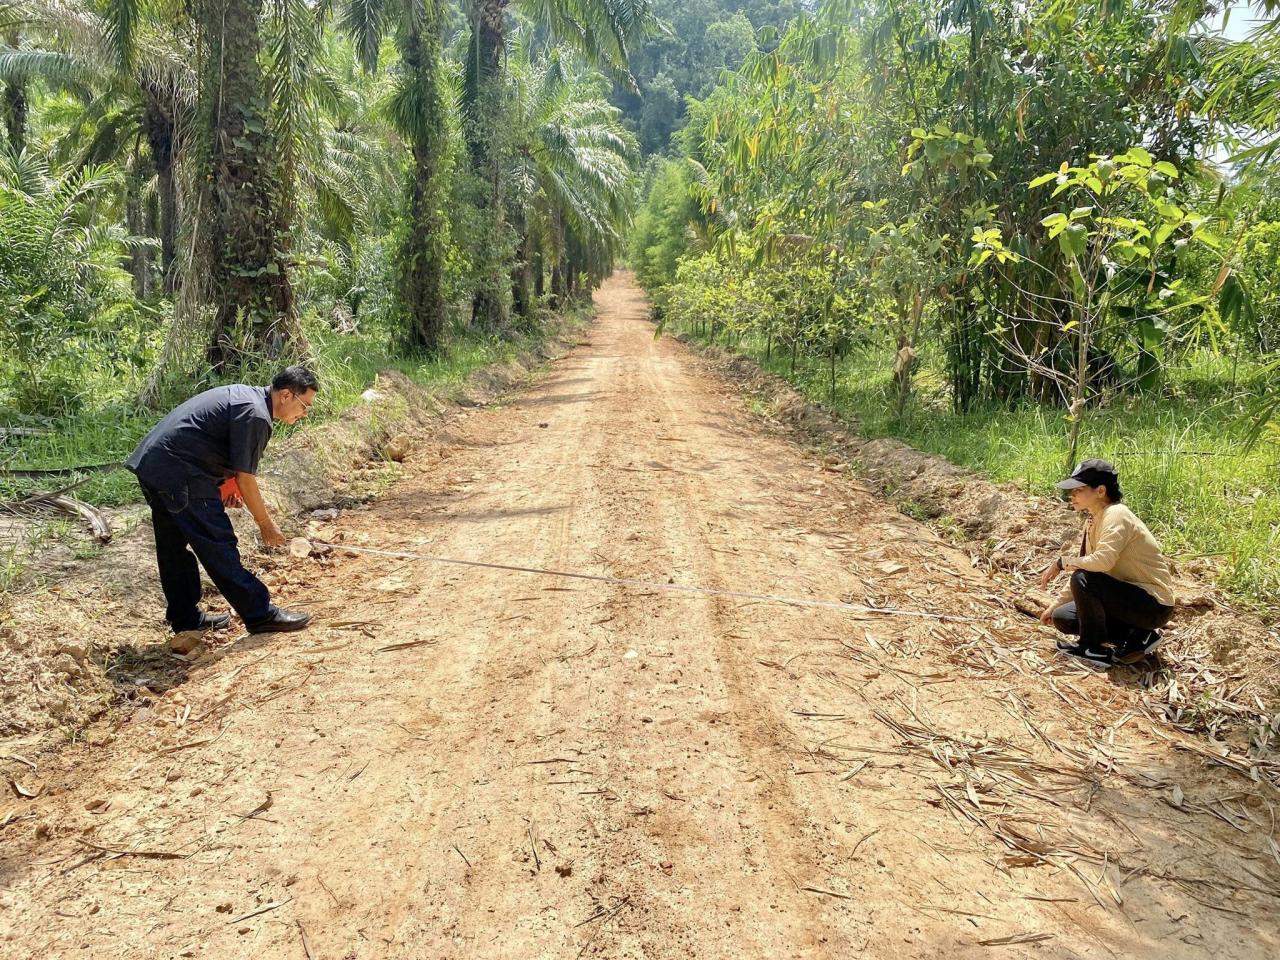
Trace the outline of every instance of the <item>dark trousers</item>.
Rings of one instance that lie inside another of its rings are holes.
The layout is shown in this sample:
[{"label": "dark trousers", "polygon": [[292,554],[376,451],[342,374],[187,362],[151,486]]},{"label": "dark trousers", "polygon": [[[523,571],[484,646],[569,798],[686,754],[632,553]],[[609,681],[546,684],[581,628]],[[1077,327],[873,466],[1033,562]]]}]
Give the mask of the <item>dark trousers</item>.
[{"label": "dark trousers", "polygon": [[176,632],[197,628],[202,620],[199,605],[203,591],[196,560],[247,625],[267,620],[273,612],[267,587],[242,565],[236,536],[224,506],[219,499],[188,499],[186,493],[176,494],[155,490],[141,483],[144,496],[151,508],[159,576],[167,603],[166,618]]},{"label": "dark trousers", "polygon": [[1063,633],[1079,635],[1082,647],[1101,649],[1107,643],[1120,648],[1136,635],[1163,627],[1171,618],[1175,608],[1162,604],[1140,587],[1119,580],[1107,574],[1079,570],[1072,572],[1070,584],[1073,600],[1056,608],[1052,614],[1054,626]]}]

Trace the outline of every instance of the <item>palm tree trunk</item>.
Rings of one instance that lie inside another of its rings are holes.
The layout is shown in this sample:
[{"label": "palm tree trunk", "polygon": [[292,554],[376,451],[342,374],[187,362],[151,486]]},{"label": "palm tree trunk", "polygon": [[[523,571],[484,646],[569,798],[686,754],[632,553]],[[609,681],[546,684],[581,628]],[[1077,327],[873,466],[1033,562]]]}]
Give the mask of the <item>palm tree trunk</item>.
[{"label": "palm tree trunk", "polygon": [[559,309],[563,304],[565,296],[565,284],[564,269],[561,263],[558,262],[553,265],[551,275],[551,305],[553,309]]},{"label": "palm tree trunk", "polygon": [[176,254],[176,234],[178,218],[175,180],[174,176],[175,132],[173,122],[165,112],[155,94],[147,90],[144,122],[153,164],[156,168],[160,206],[161,267],[164,293],[172,294],[177,287]]},{"label": "palm tree trunk", "polygon": [[171,296],[178,288],[180,280],[176,252],[176,238],[179,215],[175,180],[172,162],[166,168],[157,170],[159,201],[159,235],[161,243],[161,262],[164,293]]},{"label": "palm tree trunk", "polygon": [[269,132],[267,94],[260,67],[259,17],[263,0],[199,0],[195,14],[206,43],[205,74],[202,86],[205,141],[202,149],[212,204],[210,228],[212,259],[210,282],[215,309],[213,336],[208,351],[211,364],[219,370],[240,365],[243,353],[274,359],[280,357],[291,342],[305,348],[294,314],[293,293],[280,247],[280,237],[287,225],[280,222],[276,206],[278,187],[274,169],[275,151]]},{"label": "palm tree trunk", "polygon": [[512,292],[514,313],[524,321],[529,322],[533,316],[534,283],[533,272],[534,242],[526,224],[521,224],[522,239],[520,244],[518,259],[512,270]]},{"label": "palm tree trunk", "polygon": [[468,151],[474,168],[479,172],[489,164],[496,131],[493,125],[498,118],[492,108],[497,104],[486,102],[500,93],[503,55],[505,48],[505,14],[506,0],[472,0],[470,18],[472,31],[466,69],[464,98],[470,122],[466,127]]},{"label": "palm tree trunk", "polygon": [[536,300],[540,302],[545,294],[545,268],[542,244],[540,240],[535,242],[534,247],[532,269],[533,273],[534,293]]},{"label": "palm tree trunk", "polygon": [[[503,60],[505,52],[505,8],[508,0],[472,0],[470,16],[472,30],[464,93],[469,121],[466,125],[468,149],[474,171],[483,185],[480,200],[482,212],[492,231],[489,255],[505,260],[503,193],[499,167],[499,132],[503,111]],[[501,286],[507,265],[499,261],[482,270],[473,301],[472,322],[483,329],[500,331],[507,323],[507,307]]]},{"label": "palm tree trunk", "polygon": [[566,239],[566,256],[565,289],[566,297],[570,300],[574,299],[579,291],[581,273],[584,268],[580,241],[576,233],[570,232]]},{"label": "palm tree trunk", "polygon": [[[142,177],[139,170],[140,160],[136,152],[131,159],[126,180],[125,210],[126,228],[129,234],[136,237],[144,236],[146,230],[145,215],[142,198]],[[144,301],[149,295],[149,248],[141,247],[131,251],[129,255],[129,269],[132,276],[135,296]]]},{"label": "palm tree trunk", "polygon": [[[23,150],[25,144],[28,104],[25,85],[20,79],[14,79],[5,82],[3,94],[3,111],[9,145],[15,156]],[[6,44],[13,49],[18,49],[20,37],[17,29],[10,29],[5,38]]]},{"label": "palm tree trunk", "polygon": [[402,316],[404,344],[411,350],[432,353],[440,350],[446,314],[443,289],[445,258],[444,224],[441,217],[440,178],[442,158],[446,155],[446,111],[440,83],[442,19],[438,13],[431,12],[419,28],[411,27],[402,44],[402,58],[406,69],[404,99],[409,106],[404,113],[412,117],[413,129],[402,131],[410,138],[414,164],[408,191],[409,226],[401,242],[398,259],[400,269],[398,296]]}]

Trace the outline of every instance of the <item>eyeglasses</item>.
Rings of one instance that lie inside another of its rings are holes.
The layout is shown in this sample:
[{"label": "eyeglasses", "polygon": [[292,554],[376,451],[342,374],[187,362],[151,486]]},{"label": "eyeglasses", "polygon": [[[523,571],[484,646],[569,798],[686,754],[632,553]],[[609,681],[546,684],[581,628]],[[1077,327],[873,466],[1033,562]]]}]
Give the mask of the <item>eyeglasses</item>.
[{"label": "eyeglasses", "polygon": [[302,404],[304,414],[308,413],[316,398],[313,396],[310,401],[307,400],[297,393],[292,394],[297,401]]}]

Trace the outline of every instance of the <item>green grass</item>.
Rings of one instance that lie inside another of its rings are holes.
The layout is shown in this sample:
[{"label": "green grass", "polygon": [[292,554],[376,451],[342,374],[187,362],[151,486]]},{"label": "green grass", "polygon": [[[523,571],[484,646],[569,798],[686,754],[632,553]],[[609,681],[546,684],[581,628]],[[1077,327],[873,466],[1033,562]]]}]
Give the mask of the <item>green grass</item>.
[{"label": "green grass", "polygon": [[[381,370],[398,370],[418,384],[448,392],[461,387],[472,373],[486,366],[510,360],[532,342],[459,335],[450,339],[447,351],[436,358],[411,358],[390,353],[383,338],[338,335],[321,331],[312,342],[321,389],[311,415],[303,423],[290,427],[276,424],[276,438],[337,417],[356,403]],[[51,431],[45,436],[0,438],[0,468],[51,468],[122,461],[169,407],[185,397],[181,392],[168,398],[162,409],[146,410],[125,399],[109,400],[77,414],[44,424]],[[132,475],[125,470],[94,474],[74,495],[96,506],[117,506],[140,502],[140,492]],[[0,477],[0,502],[73,481],[55,477],[34,481]],[[259,376],[245,375],[246,382],[266,382],[271,374],[266,368]],[[119,385],[103,385],[102,394],[120,396]],[[128,392],[132,396],[141,382],[141,376]],[[0,408],[0,426],[7,420]],[[192,394],[205,386],[200,386],[185,391]]]},{"label": "green grass", "polygon": [[[1117,463],[1127,501],[1177,560],[1209,557],[1217,571],[1217,582],[1238,607],[1250,609],[1273,621],[1280,618],[1280,443],[1262,443],[1247,452],[1243,441],[1249,422],[1250,401],[1259,387],[1256,370],[1240,371],[1234,385],[1230,361],[1198,354],[1176,369],[1167,369],[1164,390],[1158,395],[1124,395],[1086,414],[1078,457],[1104,457]],[[994,405],[959,415],[952,413],[936,363],[925,356],[910,409],[900,422],[894,418],[890,392],[892,355],[890,349],[857,351],[838,363],[833,401],[826,361],[803,364],[792,375],[789,356],[765,357],[764,344],[742,340],[734,349],[755,359],[766,370],[790,380],[809,400],[827,405],[858,421],[860,432],[872,438],[895,438],[1002,482],[1012,482],[1033,493],[1048,494],[1061,475],[1067,448],[1064,410],[1027,404],[1011,408]]]}]

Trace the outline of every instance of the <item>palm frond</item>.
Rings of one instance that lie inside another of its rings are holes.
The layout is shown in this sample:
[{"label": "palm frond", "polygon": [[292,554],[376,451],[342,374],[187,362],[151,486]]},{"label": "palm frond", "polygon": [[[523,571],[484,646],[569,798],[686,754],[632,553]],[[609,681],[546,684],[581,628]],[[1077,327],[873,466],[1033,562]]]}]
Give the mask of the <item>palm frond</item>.
[{"label": "palm frond", "polygon": [[113,51],[119,67],[126,71],[131,70],[136,61],[137,51],[135,42],[138,25],[143,16],[143,0],[101,0],[102,5],[105,40]]},{"label": "palm frond", "polygon": [[8,152],[0,154],[0,185],[27,198],[45,197],[51,190],[50,172],[48,158],[34,153],[28,150],[23,150],[15,154]]},{"label": "palm frond", "polygon": [[387,4],[380,0],[347,0],[339,18],[339,26],[354,42],[358,60],[367,72],[373,72],[377,70],[382,40],[388,26],[389,12]]},{"label": "palm frond", "polygon": [[89,89],[103,78],[90,64],[68,54],[47,50],[0,47],[0,80],[21,83],[32,78],[39,78],[54,89],[65,90],[82,99],[88,99]]}]

